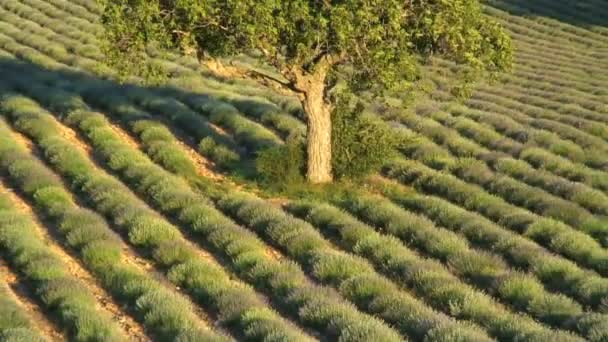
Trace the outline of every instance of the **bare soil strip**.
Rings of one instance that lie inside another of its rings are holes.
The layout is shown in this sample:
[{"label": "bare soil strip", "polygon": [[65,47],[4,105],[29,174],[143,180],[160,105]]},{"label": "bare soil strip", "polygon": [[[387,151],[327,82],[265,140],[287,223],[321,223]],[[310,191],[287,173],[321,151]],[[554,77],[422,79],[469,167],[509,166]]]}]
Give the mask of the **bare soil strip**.
[{"label": "bare soil strip", "polygon": [[[129,252],[124,257],[124,262],[132,265],[137,266],[154,273],[156,279],[160,281],[168,287],[182,294],[186,300],[191,301],[192,307],[200,320],[201,325],[209,327],[217,326],[214,321],[204,309],[195,303],[193,303],[187,293],[180,288],[175,286],[167,280],[162,272],[158,271],[152,263],[145,259],[136,255],[141,253],[136,252],[133,248],[125,244],[125,250]],[[114,176],[107,172],[101,164],[96,156],[91,146],[84,141],[75,130],[65,125],[53,117],[56,125],[59,129],[63,137],[86,154],[94,165],[102,172]],[[198,256],[207,260],[217,263],[216,259],[209,253],[199,248],[187,239],[184,240],[191,245],[196,252]],[[140,146],[135,140],[130,139],[133,146]],[[123,131],[122,137],[131,137]],[[114,129],[120,129],[115,127]]]},{"label": "bare soil strip", "polygon": [[[199,176],[215,180],[225,180],[225,177],[221,174],[213,170],[213,163],[199,154],[194,146],[196,146],[196,142],[190,137],[176,128],[172,126],[168,120],[155,116],[154,119],[158,120],[175,136],[177,144],[182,148],[191,160],[194,165]],[[115,132],[124,139],[124,141],[133,147],[141,150],[140,144],[127,132],[121,127],[113,122],[109,122]]]},{"label": "bare soil strip", "polygon": [[143,327],[126,313],[102,287],[100,287],[95,279],[80,263],[77,259],[63,248],[58,240],[57,234],[51,224],[45,222],[41,222],[32,207],[24,200],[11,188],[3,183],[0,191],[7,193],[19,209],[31,216],[35,221],[37,225],[37,230],[41,238],[52,252],[58,256],[67,266],[68,271],[71,275],[80,280],[89,288],[96,298],[99,306],[109,312],[120,325],[130,338],[136,341],[147,341],[150,339],[145,335]]},{"label": "bare soil strip", "polygon": [[31,318],[31,321],[40,333],[44,337],[50,341],[67,341],[62,331],[55,323],[51,321],[37,302],[33,294],[28,287],[23,284],[19,279],[19,278],[6,264],[3,259],[0,259],[0,276],[6,283],[10,289],[9,293],[13,298],[13,300],[22,306]]},{"label": "bare soil strip", "polygon": [[[74,145],[80,148],[96,166],[100,170],[114,176],[113,173],[107,171],[95,154],[95,152],[81,135],[72,128],[53,118],[57,125],[62,131],[62,135]],[[200,258],[205,259],[221,267],[230,273],[229,269],[224,265],[222,260],[217,258],[194,242],[200,240],[199,238],[182,231],[185,243],[192,247]],[[208,161],[189,145],[191,141],[183,136],[178,135],[170,125],[166,124],[167,128],[175,135],[179,144],[184,148],[189,151],[188,155],[199,160],[201,164],[213,164]],[[113,130],[131,146],[143,152],[141,148],[141,144],[121,127],[115,123],[106,115]],[[287,258],[278,249],[264,242],[266,249],[266,255],[271,259],[276,261]],[[205,311],[199,306],[195,304],[193,306],[197,312],[200,318],[204,320],[207,326],[217,326]],[[240,187],[220,174],[206,168],[200,173],[208,173],[216,180],[223,180],[230,183],[236,189]],[[159,214],[159,215],[178,227],[180,226],[168,218]],[[320,284],[314,279],[307,277],[311,283]],[[236,282],[243,283],[238,277],[233,276]],[[270,305],[270,301],[266,296],[262,295],[266,300]],[[175,289],[182,290],[178,287]],[[287,319],[291,319],[290,318],[283,316]],[[141,198],[136,194],[137,197]]]},{"label": "bare soil strip", "polygon": [[[145,272],[171,290],[181,294],[186,300],[190,300],[189,295],[182,289],[172,284],[158,268],[138,251],[123,241],[123,252],[121,256],[123,263],[137,268]],[[56,121],[57,127],[62,131],[61,135],[86,154],[95,165],[103,172],[105,172],[98,162],[95,158],[93,150],[87,143],[80,139],[79,135],[72,129],[64,125],[60,122]],[[199,306],[192,302],[192,308],[201,321],[201,325],[212,327],[216,325],[206,312]],[[30,139],[18,132],[13,130],[12,133],[17,140],[29,149],[31,153],[38,155],[39,151]],[[199,248],[194,248],[197,252],[198,256],[207,260],[215,262],[214,256]],[[27,211],[32,212],[32,208],[25,204],[21,204],[17,203],[18,206]],[[135,140],[131,138],[130,143],[137,148],[139,145]],[[78,198],[73,198],[76,203],[82,206]],[[130,137],[121,130],[123,138]],[[186,240],[189,244],[191,242]]]},{"label": "bare soil strip", "polygon": [[[165,124],[168,129],[170,129],[176,138],[176,141],[180,148],[184,151],[196,168],[197,174],[201,177],[217,180],[227,180],[224,176],[210,169],[212,163],[199,154],[194,148],[190,146],[191,141],[179,133],[174,131],[171,127]],[[112,122],[110,123],[113,130],[128,144],[132,147],[142,151],[141,144],[137,141],[119,125]],[[267,245],[266,255],[274,260],[279,260],[285,257],[276,249],[271,246]],[[214,258],[210,255],[209,256],[201,255],[201,257],[208,258]],[[288,200],[284,200],[279,203],[279,205],[286,203]],[[187,143],[183,141],[189,141]]]}]

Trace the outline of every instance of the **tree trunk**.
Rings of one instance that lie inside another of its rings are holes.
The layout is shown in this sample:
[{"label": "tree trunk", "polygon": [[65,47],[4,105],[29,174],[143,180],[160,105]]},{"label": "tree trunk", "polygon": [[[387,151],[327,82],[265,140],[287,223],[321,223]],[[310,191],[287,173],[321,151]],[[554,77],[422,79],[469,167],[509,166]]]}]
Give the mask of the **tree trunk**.
[{"label": "tree trunk", "polygon": [[309,183],[316,184],[332,183],[332,145],[331,134],[332,130],[331,119],[331,104],[325,101],[325,83],[327,75],[332,63],[330,56],[325,56],[318,61],[314,72],[306,73],[301,69],[296,68],[286,69],[282,74],[288,81],[281,80],[269,75],[251,70],[245,70],[234,65],[225,65],[218,60],[212,59],[201,60],[210,70],[219,76],[228,77],[237,77],[255,79],[266,85],[269,85],[283,93],[287,92],[290,95],[297,94],[307,116],[307,153],[308,157],[307,172],[307,179]]},{"label": "tree trunk", "polygon": [[331,133],[332,129],[331,120],[331,106],[325,102],[324,95],[324,83],[320,83],[312,85],[305,91],[301,101],[307,116],[308,123],[307,144],[308,163],[307,168],[307,179],[310,183],[317,184],[329,183],[333,181],[332,172],[332,148]]}]

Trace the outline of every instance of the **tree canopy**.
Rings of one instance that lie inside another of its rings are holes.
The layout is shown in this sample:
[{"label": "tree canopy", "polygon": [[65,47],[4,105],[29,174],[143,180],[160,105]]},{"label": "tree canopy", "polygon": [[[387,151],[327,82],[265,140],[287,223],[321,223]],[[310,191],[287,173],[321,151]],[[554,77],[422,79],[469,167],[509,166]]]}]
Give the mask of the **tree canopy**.
[{"label": "tree canopy", "polygon": [[353,92],[370,90],[376,93],[386,90],[405,89],[420,75],[416,70],[422,57],[438,55],[469,66],[476,71],[494,73],[508,69],[512,62],[511,40],[499,24],[483,15],[483,8],[477,0],[197,0],[102,0],[105,4],[104,21],[109,60],[131,72],[137,71],[147,46],[153,44],[162,48],[195,55],[203,62],[255,51],[263,61],[276,69],[280,77],[241,67],[236,68],[238,75],[257,79],[280,90],[292,93],[301,100],[309,121],[309,165],[311,156],[310,140],[316,139],[313,125],[327,134],[326,122],[315,122],[317,118],[328,117],[332,109],[332,101],[328,94],[339,78]]},{"label": "tree canopy", "polygon": [[202,58],[231,56],[256,50],[263,54],[264,60],[283,73],[292,73],[299,67],[310,73],[316,66],[328,63],[349,65],[348,72],[341,70],[355,90],[371,87],[393,88],[416,75],[417,57],[437,54],[484,71],[496,72],[507,69],[512,63],[510,38],[498,23],[483,16],[481,7],[477,0],[353,0],[349,1],[269,0],[182,0],[172,1],[150,0],[105,0],[106,8],[103,19],[110,40],[123,61],[137,53],[143,52],[146,46],[153,43],[165,48],[178,48],[187,53],[195,52]]}]

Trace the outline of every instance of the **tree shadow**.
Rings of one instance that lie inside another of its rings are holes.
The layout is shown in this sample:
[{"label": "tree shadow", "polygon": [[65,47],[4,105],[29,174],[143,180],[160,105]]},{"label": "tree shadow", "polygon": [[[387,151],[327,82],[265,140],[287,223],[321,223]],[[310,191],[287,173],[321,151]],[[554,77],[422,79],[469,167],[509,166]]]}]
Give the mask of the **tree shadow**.
[{"label": "tree shadow", "polygon": [[[221,130],[210,120],[209,114],[197,106],[224,104],[232,105],[223,113],[225,120],[241,120],[246,117],[251,122],[256,122],[237,109],[245,105],[259,112],[281,110],[267,103],[258,102],[254,99],[248,100],[237,99],[233,101],[216,98],[211,94],[164,86],[146,86],[131,84],[123,84],[69,68],[53,69],[18,59],[0,57],[0,96],[9,92],[17,92],[31,98],[49,110],[68,108],[76,101],[83,101],[91,110],[105,113],[109,120],[129,126],[129,122],[144,119],[159,122],[173,132],[179,131],[179,139],[186,138],[191,145],[214,163],[216,171],[221,171],[249,179],[256,178],[254,159],[258,152],[281,144],[280,140],[270,139],[264,134],[250,130],[243,132],[228,132]],[[202,152],[198,145],[205,138],[209,146]],[[180,101],[187,98],[194,99],[196,106]],[[232,160],[233,153],[239,159]],[[48,89],[48,95],[41,89]],[[36,87],[38,91],[28,91]]]},{"label": "tree shadow", "polygon": [[608,27],[608,1],[600,0],[498,0],[486,0],[485,2],[489,5],[515,15],[529,17],[545,17],[553,19],[569,24],[592,30],[593,26]]}]

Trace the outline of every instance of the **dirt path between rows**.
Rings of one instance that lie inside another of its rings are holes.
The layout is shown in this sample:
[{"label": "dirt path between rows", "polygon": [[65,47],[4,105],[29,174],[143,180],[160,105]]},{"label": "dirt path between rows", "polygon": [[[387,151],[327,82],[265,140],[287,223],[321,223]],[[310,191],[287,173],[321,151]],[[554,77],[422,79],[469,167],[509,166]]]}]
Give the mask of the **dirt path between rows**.
[{"label": "dirt path between rows", "polygon": [[[164,118],[156,116],[150,118],[163,124],[171,133],[174,136],[176,144],[184,151],[194,165],[198,175],[202,177],[214,180],[225,180],[225,177],[221,174],[213,170],[214,164],[199,154],[194,146],[197,145],[192,138],[180,130],[172,126],[168,120]],[[127,132],[120,126],[113,122],[109,122],[115,132],[126,142],[133,147],[143,151],[141,145]]]},{"label": "dirt path between rows", "polygon": [[196,169],[197,173],[200,177],[208,178],[214,180],[225,180],[224,176],[212,170],[213,164],[208,160],[202,156],[189,144],[183,142],[184,138],[177,135],[172,130],[172,133],[176,136],[176,140],[179,147],[185,151],[186,155],[190,158],[194,165]]},{"label": "dirt path between rows", "polygon": [[36,229],[40,236],[52,253],[56,255],[64,262],[67,267],[69,274],[80,280],[86,285],[96,298],[100,308],[110,312],[115,321],[122,327],[129,337],[136,341],[147,341],[150,339],[145,335],[143,327],[138,323],[122,309],[104,289],[100,287],[95,279],[80,263],[76,258],[65,250],[58,241],[58,237],[52,231],[51,225],[47,223],[41,222],[32,207],[25,201],[11,188],[3,183],[0,191],[7,194],[20,210],[29,215],[33,218],[36,224]]},{"label": "dirt path between rows", "polygon": [[[96,158],[94,150],[91,149],[85,138],[71,128],[58,121],[57,123],[61,130],[66,131],[62,135],[74,145],[79,147],[83,152],[87,153],[89,158],[101,172],[107,173],[104,167]],[[178,228],[182,233],[183,241],[195,251],[197,257],[212,263],[227,271],[227,267],[216,256],[201,247],[199,242],[200,238],[192,235]],[[120,139],[133,148],[145,154],[140,143],[119,125],[108,120],[108,123]],[[189,140],[182,137],[182,139],[176,136],[176,141],[186,152],[193,159],[193,163],[200,165],[207,165],[211,164],[198,154],[198,152],[182,140]],[[265,248],[265,255],[271,260],[275,262],[280,262],[286,259],[282,252],[273,246],[268,244],[261,240]],[[216,326],[202,307],[195,304],[192,307],[196,310],[197,314],[211,327]],[[228,181],[233,184],[231,181],[205,167],[200,172],[214,178]],[[175,226],[179,228],[179,223],[175,222],[159,213],[154,208],[147,206],[153,211],[157,213],[161,219],[164,219]],[[227,272],[230,277],[238,284],[246,284],[240,278]],[[311,284],[318,284],[315,280],[307,276]],[[303,329],[311,336],[315,336],[314,332]],[[262,295],[267,303],[272,302],[266,296]],[[147,203],[136,194],[133,194],[145,204]],[[168,127],[175,136],[174,131],[168,126]],[[289,321],[291,320],[285,316],[283,317]],[[181,292],[182,288],[176,287]],[[195,189],[191,190],[195,192],[199,191]],[[234,184],[235,188],[239,185]]]},{"label": "dirt path between rows", "polygon": [[108,123],[113,132],[118,135],[121,139],[131,147],[138,150],[141,150],[141,146],[140,143],[129,134],[120,126],[111,121],[110,120],[106,115],[107,120],[108,118]]},{"label": "dirt path between rows", "polygon": [[50,320],[42,307],[38,303],[32,291],[19,279],[18,275],[11,270],[1,258],[0,260],[0,278],[7,284],[9,289],[8,293],[16,303],[22,306],[29,316],[31,321],[38,332],[44,337],[50,341],[67,341],[62,331],[55,323]]},{"label": "dirt path between rows", "polygon": [[[131,249],[127,244],[123,243],[123,252],[122,259],[124,263],[129,264],[141,269],[148,271],[153,271],[154,267],[150,262],[138,256],[136,252]],[[11,133],[14,139],[29,151],[33,155],[40,157],[40,153],[38,149],[31,140],[19,132],[12,130]],[[73,142],[76,137],[73,131],[64,131],[62,136]],[[79,146],[85,151],[90,151],[90,147],[87,145],[85,146]],[[77,198],[72,198],[79,206],[84,208],[79,202]],[[30,206],[21,207],[22,210],[31,210]],[[70,189],[69,188],[66,183],[66,189]]]},{"label": "dirt path between rows", "polygon": [[[212,163],[198,153],[191,145],[193,142],[191,138],[173,128],[164,122],[166,128],[172,133],[179,148],[183,150],[196,168],[198,176],[217,181],[229,181],[222,175],[212,170]],[[145,154],[141,144],[119,125],[115,123],[110,122],[113,131],[126,143],[133,148],[138,150]],[[275,261],[284,259],[282,253],[273,247],[265,243],[265,252],[266,256]],[[212,255],[205,252],[200,256],[206,259],[214,259]],[[236,184],[229,182],[236,189],[241,188]],[[287,200],[282,200],[280,204],[284,204]],[[162,165],[158,165],[162,168],[166,170]],[[196,192],[198,191],[192,188],[192,191]],[[195,248],[197,251],[201,248]]]},{"label": "dirt path between rows", "polygon": [[[39,232],[49,248],[65,262],[71,274],[85,283],[89,288],[97,299],[100,306],[111,313],[114,318],[134,341],[149,341],[150,339],[145,335],[144,328],[137,322],[117,303],[113,299],[97,282],[94,278],[82,265],[75,255],[71,252],[66,252],[60,242],[61,238],[59,233],[55,231],[51,224],[40,222],[35,210],[8,185],[2,180],[0,183],[13,202],[19,209],[32,217],[37,224]],[[29,138],[17,131],[11,130],[12,137],[30,152],[34,155],[39,156],[39,152],[35,145]],[[134,260],[123,255],[123,259],[126,263],[145,268],[146,262],[142,260]],[[74,132],[62,131],[62,135],[68,139],[75,137]]]},{"label": "dirt path between rows", "polygon": [[[211,163],[202,156],[193,148],[188,144],[183,141],[191,140],[182,135],[178,136],[177,133],[172,130],[170,126],[166,126],[174,136],[177,144],[185,153],[188,156],[195,167],[199,176],[215,180],[227,180],[224,176],[211,170],[210,167]],[[110,123],[113,130],[126,143],[135,149],[144,152],[139,142],[137,141],[121,127],[114,123]],[[265,253],[268,257],[275,261],[283,259],[284,257],[281,252],[280,252],[271,246],[265,244],[266,248]],[[205,252],[199,256],[207,259],[213,259],[212,255]],[[163,165],[158,165],[161,167],[164,169]],[[196,250],[200,250],[200,248],[195,248]],[[192,191],[197,192],[194,188]]]},{"label": "dirt path between rows", "polygon": [[[203,308],[192,301],[190,296],[184,291],[167,280],[163,273],[157,270],[154,264],[136,255],[139,254],[129,245],[125,243],[126,250],[130,252],[124,258],[124,262],[136,266],[142,267],[148,271],[157,274],[155,278],[172,290],[177,292],[186,300],[190,302],[195,314],[199,319],[202,326],[212,327],[216,326],[213,319],[209,315]],[[53,118],[63,137],[69,142],[81,150],[89,159],[98,171],[111,177],[116,177],[106,171],[102,164],[95,155],[95,153],[90,145],[84,141],[78,133],[73,129],[63,124],[55,118]],[[199,248],[194,248],[199,257],[216,262],[214,256]],[[118,131],[123,132],[121,138],[131,137],[115,126],[113,129],[119,135]],[[140,146],[135,140],[131,139],[129,143],[132,147]],[[184,240],[193,247],[197,247],[185,238]],[[164,219],[162,215],[159,214],[159,218]],[[144,200],[139,200],[144,204],[146,204]],[[138,195],[134,194],[135,197],[139,199]],[[151,207],[151,211],[156,212]],[[114,178],[121,182],[120,179]]]}]

